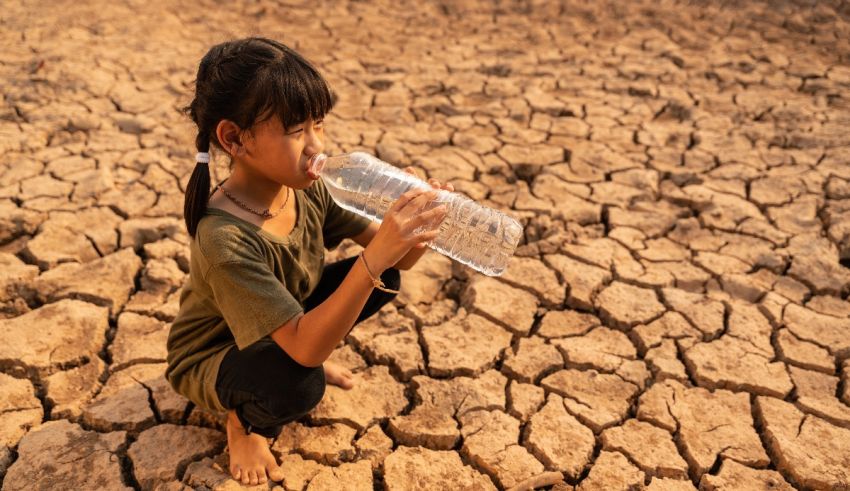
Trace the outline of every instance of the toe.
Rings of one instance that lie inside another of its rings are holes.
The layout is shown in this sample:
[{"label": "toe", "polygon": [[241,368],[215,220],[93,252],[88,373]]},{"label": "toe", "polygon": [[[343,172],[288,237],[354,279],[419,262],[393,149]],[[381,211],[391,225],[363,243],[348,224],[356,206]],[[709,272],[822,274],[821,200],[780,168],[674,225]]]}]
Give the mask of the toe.
[{"label": "toe", "polygon": [[250,474],[250,483],[251,485],[255,485],[258,484],[258,479],[257,472],[255,471],[251,471]]},{"label": "toe", "polygon": [[235,466],[236,467],[231,468],[231,473],[234,479],[238,481],[241,477],[241,470],[240,468]]},{"label": "toe", "polygon": [[278,466],[274,465],[269,468],[269,478],[273,481],[279,482],[283,480],[284,476],[283,470]]},{"label": "toe", "polygon": [[250,480],[251,480],[250,476],[250,472],[247,470],[243,470],[242,473],[241,481],[243,485],[249,485],[251,484]]}]

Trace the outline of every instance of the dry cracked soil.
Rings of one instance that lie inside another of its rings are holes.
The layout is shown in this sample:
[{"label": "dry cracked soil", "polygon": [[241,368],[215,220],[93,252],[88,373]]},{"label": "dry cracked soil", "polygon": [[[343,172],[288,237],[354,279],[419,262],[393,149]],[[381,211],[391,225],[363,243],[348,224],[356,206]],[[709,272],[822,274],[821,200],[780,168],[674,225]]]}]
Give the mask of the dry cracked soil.
[{"label": "dry cracked soil", "polygon": [[[172,390],[164,378],[166,337],[188,269],[188,242],[181,216],[184,188],[194,164],[193,127],[177,110],[188,102],[197,61],[213,42],[254,34],[276,38],[302,51],[328,76],[341,101],[328,120],[329,152],[363,149],[399,166],[413,165],[482,203],[515,215],[525,227],[521,245],[503,277],[484,277],[432,251],[403,276],[403,294],[353,331],[332,357],[355,371],[359,385],[349,392],[330,386],[322,402],[302,420],[287,426],[272,448],[286,472],[283,490],[425,489],[682,490],[850,489],[850,8],[847,2],[737,2],[377,1],[90,2],[9,0],[0,12],[2,102],[0,109],[0,477],[3,489],[238,489],[229,477],[221,415],[201,411]],[[349,241],[326,258],[330,261],[355,254],[358,246]],[[214,154],[214,180],[227,175],[224,159]]]}]

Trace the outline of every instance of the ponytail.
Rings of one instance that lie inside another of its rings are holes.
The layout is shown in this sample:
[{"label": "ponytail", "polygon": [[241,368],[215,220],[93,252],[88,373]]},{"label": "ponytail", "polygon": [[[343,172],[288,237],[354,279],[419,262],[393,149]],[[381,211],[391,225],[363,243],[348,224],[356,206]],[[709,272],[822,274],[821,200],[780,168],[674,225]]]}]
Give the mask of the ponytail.
[{"label": "ponytail", "polygon": [[208,205],[210,190],[209,151],[209,137],[200,131],[195,142],[199,152],[196,158],[196,164],[186,189],[184,204],[184,217],[189,235],[194,238],[198,224],[205,213]]}]

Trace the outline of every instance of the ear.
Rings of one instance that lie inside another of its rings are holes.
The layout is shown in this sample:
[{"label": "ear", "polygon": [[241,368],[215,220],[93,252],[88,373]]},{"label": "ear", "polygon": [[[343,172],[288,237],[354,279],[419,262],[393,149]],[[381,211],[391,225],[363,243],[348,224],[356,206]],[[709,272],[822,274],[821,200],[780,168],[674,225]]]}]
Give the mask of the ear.
[{"label": "ear", "polygon": [[216,134],[218,141],[226,152],[233,156],[237,155],[243,151],[242,134],[242,129],[235,123],[229,120],[225,119],[220,121],[216,128]]}]

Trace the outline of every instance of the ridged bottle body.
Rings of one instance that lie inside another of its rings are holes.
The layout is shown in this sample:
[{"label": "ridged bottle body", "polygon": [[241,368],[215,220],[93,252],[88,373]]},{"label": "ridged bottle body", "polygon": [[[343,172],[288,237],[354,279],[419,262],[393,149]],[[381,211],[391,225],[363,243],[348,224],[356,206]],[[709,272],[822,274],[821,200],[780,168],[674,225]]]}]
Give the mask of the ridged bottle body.
[{"label": "ridged bottle body", "polygon": [[[522,227],[515,219],[491,208],[483,206],[459,194],[441,190],[437,198],[428,205],[426,210],[444,204],[448,207],[446,217],[441,223],[439,235],[428,245],[433,249],[489,276],[497,276],[503,273],[522,235]],[[431,188],[429,184],[406,172],[363,152],[356,152],[326,158],[320,174],[333,198],[341,207],[380,222],[391,205],[405,192],[413,188]]]}]

